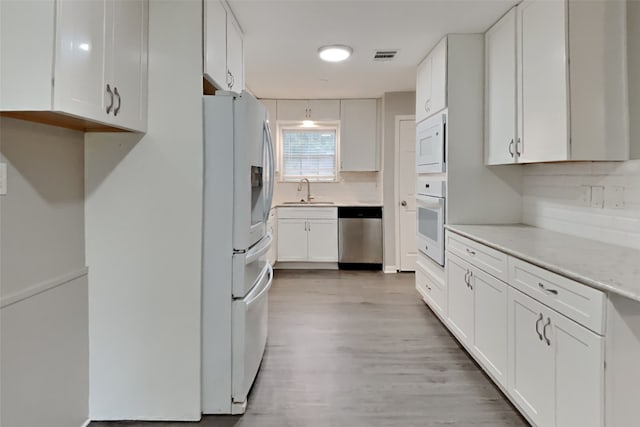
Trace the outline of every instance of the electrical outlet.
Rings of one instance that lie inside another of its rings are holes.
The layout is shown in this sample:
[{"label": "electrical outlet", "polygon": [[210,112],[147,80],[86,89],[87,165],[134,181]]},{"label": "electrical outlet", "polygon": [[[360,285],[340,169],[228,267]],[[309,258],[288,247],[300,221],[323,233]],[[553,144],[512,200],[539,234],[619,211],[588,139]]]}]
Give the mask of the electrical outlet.
[{"label": "electrical outlet", "polygon": [[6,163],[0,163],[0,195],[6,195],[7,193],[7,167]]},{"label": "electrical outlet", "polygon": [[589,186],[581,186],[580,189],[580,201],[583,206],[590,206],[591,204],[591,187]]},{"label": "electrical outlet", "polygon": [[592,186],[591,189],[591,207],[596,208],[603,208],[604,206],[604,187],[602,186]]},{"label": "electrical outlet", "polygon": [[618,186],[611,186],[605,187],[604,200],[604,204],[606,208],[616,209],[620,209],[624,208],[624,187]]}]

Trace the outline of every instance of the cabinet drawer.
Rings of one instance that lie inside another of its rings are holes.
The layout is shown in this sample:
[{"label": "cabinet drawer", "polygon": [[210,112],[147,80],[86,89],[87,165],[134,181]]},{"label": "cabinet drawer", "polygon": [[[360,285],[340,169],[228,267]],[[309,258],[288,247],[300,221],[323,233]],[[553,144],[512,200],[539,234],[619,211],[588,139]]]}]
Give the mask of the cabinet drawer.
[{"label": "cabinet drawer", "polygon": [[277,215],[279,219],[337,219],[337,207],[279,207]]},{"label": "cabinet drawer", "polygon": [[605,311],[606,295],[602,292],[516,258],[509,256],[509,283],[515,288],[582,325],[599,334],[604,334]]},{"label": "cabinet drawer", "polygon": [[416,288],[421,295],[432,309],[442,316],[446,318],[446,290],[445,285],[432,274],[426,262],[422,261],[419,256],[416,262],[416,273],[415,271]]},{"label": "cabinet drawer", "polygon": [[507,255],[503,253],[454,233],[447,231],[446,249],[450,252],[458,256],[482,270],[506,282],[508,275]]}]

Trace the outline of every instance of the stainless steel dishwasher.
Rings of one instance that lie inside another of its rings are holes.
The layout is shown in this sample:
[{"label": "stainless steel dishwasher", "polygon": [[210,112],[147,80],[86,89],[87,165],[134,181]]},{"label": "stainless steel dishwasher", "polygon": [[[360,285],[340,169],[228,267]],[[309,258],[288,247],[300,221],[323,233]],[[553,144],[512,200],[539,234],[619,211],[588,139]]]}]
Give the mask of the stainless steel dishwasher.
[{"label": "stainless steel dishwasher", "polygon": [[382,269],[383,244],[382,225],[382,207],[338,207],[339,269]]}]

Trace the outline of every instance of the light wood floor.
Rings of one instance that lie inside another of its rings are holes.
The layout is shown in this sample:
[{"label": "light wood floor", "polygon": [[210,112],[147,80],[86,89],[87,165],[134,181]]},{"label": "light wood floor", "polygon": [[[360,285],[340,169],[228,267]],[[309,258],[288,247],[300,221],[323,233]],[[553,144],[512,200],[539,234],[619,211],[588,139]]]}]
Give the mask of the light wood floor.
[{"label": "light wood floor", "polygon": [[[241,417],[204,417],[201,422],[186,425],[204,427],[271,427],[480,426],[488,427],[529,426],[462,349],[417,295],[413,274],[384,275],[380,272],[294,271],[278,271],[270,295],[270,331],[265,358],[250,397],[247,413]],[[92,423],[90,427],[155,427],[186,426],[180,423]]]}]

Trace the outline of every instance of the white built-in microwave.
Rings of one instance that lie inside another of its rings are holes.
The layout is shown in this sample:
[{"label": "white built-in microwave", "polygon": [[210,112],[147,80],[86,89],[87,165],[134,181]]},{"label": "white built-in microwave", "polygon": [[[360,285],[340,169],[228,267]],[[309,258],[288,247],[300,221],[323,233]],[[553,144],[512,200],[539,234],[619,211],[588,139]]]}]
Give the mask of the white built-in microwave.
[{"label": "white built-in microwave", "polygon": [[416,133],[416,173],[441,173],[446,171],[445,151],[446,133],[446,114],[442,113],[437,114],[424,120],[417,124]]},{"label": "white built-in microwave", "polygon": [[444,266],[444,235],[445,213],[445,202],[446,182],[442,180],[431,179],[424,177],[420,177],[417,182],[416,197],[416,238],[418,249],[437,263]]}]

